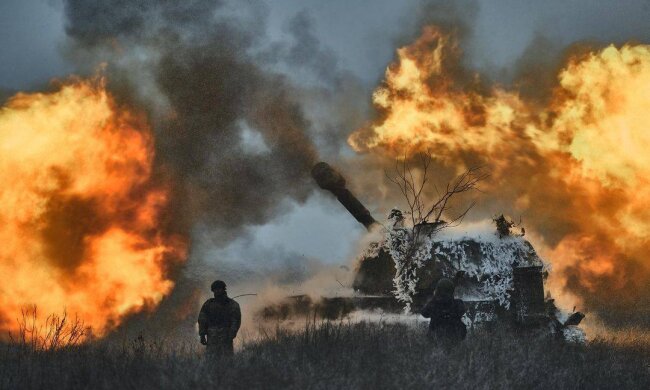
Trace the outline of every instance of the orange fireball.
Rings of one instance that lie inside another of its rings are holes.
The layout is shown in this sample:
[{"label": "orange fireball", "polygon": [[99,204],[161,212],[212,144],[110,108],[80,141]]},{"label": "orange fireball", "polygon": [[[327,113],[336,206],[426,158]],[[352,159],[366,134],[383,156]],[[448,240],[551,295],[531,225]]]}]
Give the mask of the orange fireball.
[{"label": "orange fireball", "polygon": [[169,196],[165,187],[152,181],[153,149],[152,134],[144,116],[117,105],[101,80],[76,80],[62,85],[53,93],[20,93],[10,99],[0,112],[0,270],[2,277],[0,291],[0,331],[15,331],[23,307],[35,305],[43,315],[66,313],[77,316],[99,337],[123,321],[128,314],[154,307],[174,286],[167,273],[170,263],[184,258],[184,246],[180,238],[167,235],[160,226],[159,219],[168,206]]},{"label": "orange fireball", "polygon": [[[374,92],[373,101],[377,114],[374,120],[350,134],[349,143],[356,151],[377,153],[391,158],[408,158],[419,151],[428,151],[437,159],[439,170],[459,171],[470,166],[486,165],[492,174],[475,214],[485,217],[502,212],[523,216],[526,226],[555,267],[553,285],[579,295],[587,308],[614,310],[622,300],[648,307],[650,276],[650,263],[646,260],[650,251],[650,144],[650,88],[650,45],[613,46],[571,56],[557,76],[557,83],[551,87],[550,98],[544,101],[525,98],[515,89],[484,83],[480,76],[463,68],[454,37],[435,27],[427,27],[414,43],[397,50],[398,60],[387,68],[384,81]],[[616,294],[619,302],[610,302],[611,294]]]}]

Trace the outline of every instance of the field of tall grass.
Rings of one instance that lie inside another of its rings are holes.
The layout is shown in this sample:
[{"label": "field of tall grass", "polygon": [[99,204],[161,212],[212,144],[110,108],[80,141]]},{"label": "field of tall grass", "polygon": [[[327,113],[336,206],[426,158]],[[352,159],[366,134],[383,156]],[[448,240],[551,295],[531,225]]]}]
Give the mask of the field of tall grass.
[{"label": "field of tall grass", "polygon": [[378,389],[388,388],[523,389],[650,389],[650,351],[647,345],[630,338],[592,340],[586,345],[570,345],[543,337],[500,331],[473,332],[460,346],[448,352],[427,341],[425,327],[394,323],[360,322],[324,322],[307,324],[301,330],[289,332],[279,327],[253,340],[246,341],[233,358],[211,360],[205,357],[202,346],[195,340],[181,342],[143,337],[120,341],[98,341],[78,346],[67,346],[48,349],[21,342],[0,345],[0,389],[58,389],[81,388],[104,389],[261,388]]}]

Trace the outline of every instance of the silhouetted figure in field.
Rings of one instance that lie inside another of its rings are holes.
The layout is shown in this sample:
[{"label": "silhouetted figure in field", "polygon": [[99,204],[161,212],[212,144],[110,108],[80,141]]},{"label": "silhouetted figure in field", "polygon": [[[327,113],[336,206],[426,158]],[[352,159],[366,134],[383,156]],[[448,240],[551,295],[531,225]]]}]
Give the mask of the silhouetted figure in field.
[{"label": "silhouetted figure in field", "polygon": [[241,315],[240,308],[237,302],[227,296],[226,285],[223,281],[217,280],[211,284],[211,289],[214,294],[214,298],[208,299],[203,305],[200,311],[198,319],[200,340],[201,344],[206,345],[208,355],[215,356],[230,356],[234,354],[233,341],[236,336],[241,324]]},{"label": "silhouetted figure in field", "polygon": [[450,279],[442,278],[437,283],[432,299],[428,301],[421,311],[421,314],[426,318],[431,318],[429,326],[429,336],[435,341],[446,347],[452,346],[457,344],[465,338],[467,331],[465,324],[460,320],[465,312],[465,306],[462,300],[458,299],[454,299],[454,292],[455,288],[454,284]]}]

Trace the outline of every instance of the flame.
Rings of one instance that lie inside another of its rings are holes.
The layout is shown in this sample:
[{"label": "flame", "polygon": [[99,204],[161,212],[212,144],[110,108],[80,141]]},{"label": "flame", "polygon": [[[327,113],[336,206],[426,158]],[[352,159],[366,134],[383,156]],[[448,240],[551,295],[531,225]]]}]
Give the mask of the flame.
[{"label": "flame", "polygon": [[41,313],[59,314],[64,310],[70,315],[75,315],[92,329],[93,335],[101,336],[116,326],[129,314],[153,307],[172,289],[173,283],[167,275],[170,264],[184,258],[184,244],[181,238],[164,233],[160,222],[169,200],[167,188],[152,181],[152,165],[154,156],[152,135],[144,116],[117,105],[106,89],[102,79],[94,80],[73,80],[51,93],[18,93],[0,111],[0,243],[0,273],[3,277],[0,293],[0,331],[15,331],[23,308],[34,304]]},{"label": "flame", "polygon": [[650,268],[645,258],[650,246],[650,167],[650,135],[647,116],[650,104],[650,46],[625,44],[571,55],[559,73],[548,100],[526,98],[515,89],[484,83],[479,75],[464,70],[460,64],[461,54],[453,36],[430,25],[412,45],[397,49],[397,61],[387,68],[383,82],[373,94],[373,103],[377,113],[375,119],[352,133],[348,142],[357,152],[370,152],[391,158],[408,158],[421,151],[433,153],[441,168],[461,169],[486,164],[492,172],[483,204],[485,214],[502,212],[498,209],[510,207],[511,213],[524,215],[527,229],[539,237],[545,255],[552,260],[561,280],[555,284],[582,297],[584,305],[602,306],[606,296],[614,291],[631,300],[647,299]]}]

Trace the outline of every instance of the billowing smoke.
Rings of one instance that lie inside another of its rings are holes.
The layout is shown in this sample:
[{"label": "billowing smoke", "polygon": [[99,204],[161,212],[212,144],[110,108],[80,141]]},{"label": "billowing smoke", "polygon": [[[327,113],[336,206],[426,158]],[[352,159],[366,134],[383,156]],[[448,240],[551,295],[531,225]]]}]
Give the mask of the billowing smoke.
[{"label": "billowing smoke", "polygon": [[[211,278],[220,277],[235,283],[242,283],[275,274],[279,283],[309,278],[302,270],[310,261],[286,252],[266,253],[260,264],[247,264],[242,260],[235,268],[229,259],[212,258],[216,249],[245,238],[249,227],[263,224],[286,209],[290,202],[304,202],[315,187],[309,174],[311,167],[317,161],[316,142],[335,155],[345,137],[335,120],[328,119],[315,127],[307,115],[327,116],[333,99],[356,93],[353,82],[342,83],[347,76],[338,69],[334,55],[321,45],[312,32],[309,15],[300,12],[286,23],[284,30],[290,42],[267,42],[264,33],[268,9],[263,2],[190,1],[121,1],[117,3],[69,0],[65,2],[66,31],[71,40],[67,52],[83,73],[92,73],[100,63],[107,75],[109,88],[123,101],[147,111],[154,126],[157,174],[171,179],[174,211],[168,222],[193,240],[187,269],[175,277],[177,284],[173,296],[163,302],[160,312],[166,313],[196,298],[198,288],[205,294]],[[284,75],[295,71],[302,80],[302,86],[296,86]]]},{"label": "billowing smoke", "polygon": [[213,229],[215,239],[227,241],[237,235],[243,226],[263,223],[276,211],[281,199],[288,196],[301,202],[310,191],[307,172],[315,160],[316,153],[308,135],[310,125],[296,99],[296,93],[282,75],[263,71],[254,60],[259,31],[251,27],[264,20],[264,6],[255,2],[248,3],[245,11],[229,9],[227,3],[211,1],[179,2],[163,1],[121,1],[119,5],[98,1],[68,1],[66,5],[67,31],[76,44],[77,56],[92,55],[96,59],[89,64],[105,61],[116,89],[122,88],[141,104],[150,108],[155,117],[159,166],[169,170],[180,183],[177,203],[188,223],[202,222]]}]

